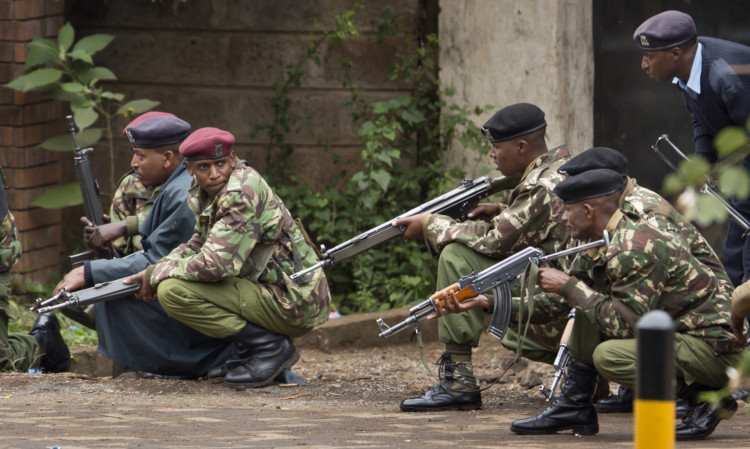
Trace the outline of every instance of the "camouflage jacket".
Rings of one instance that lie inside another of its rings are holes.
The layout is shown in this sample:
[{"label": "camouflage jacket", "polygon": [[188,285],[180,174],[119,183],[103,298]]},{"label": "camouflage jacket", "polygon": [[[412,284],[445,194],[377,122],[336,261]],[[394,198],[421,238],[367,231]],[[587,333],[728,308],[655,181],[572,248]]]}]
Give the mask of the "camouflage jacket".
[{"label": "camouflage jacket", "polygon": [[149,282],[154,286],[164,279],[173,278],[201,282],[212,282],[231,277],[242,277],[257,283],[266,299],[291,326],[312,327],[327,321],[329,313],[329,293],[327,281],[322,269],[315,270],[296,282],[289,279],[292,274],[317,263],[318,259],[312,247],[306,242],[300,229],[288,210],[257,171],[249,167],[240,165],[234,170],[225,188],[211,202],[195,183],[191,189],[189,203],[197,218],[194,235],[188,242],[179,246],[157,263],[151,272]]},{"label": "camouflage jacket", "polygon": [[478,220],[458,222],[444,215],[430,215],[426,221],[425,238],[430,245],[438,251],[450,243],[457,242],[465,245],[482,254],[492,257],[503,259],[530,246],[538,247],[548,254],[564,249],[569,239],[569,233],[561,218],[564,211],[563,203],[552,191],[556,184],[562,180],[564,176],[557,172],[558,167],[569,160],[568,150],[558,147],[542,155],[529,165],[520,182],[511,192],[507,206],[490,222]]},{"label": "camouflage jacket", "polygon": [[110,210],[110,216],[111,222],[126,220],[128,225],[127,235],[112,242],[119,258],[142,249],[141,238],[138,232],[138,228],[148,214],[154,201],[149,202],[152,196],[154,189],[144,186],[139,178],[137,178],[132,170],[120,179],[113,194],[113,198]]},{"label": "camouflage jacket", "polygon": [[10,270],[20,258],[22,252],[22,248],[17,231],[13,215],[9,210],[4,218],[0,227],[0,272],[6,272]]},{"label": "camouflage jacket", "polygon": [[623,213],[634,219],[643,219],[651,225],[660,229],[666,233],[679,238],[689,249],[692,255],[696,257],[700,262],[713,271],[715,275],[729,282],[728,276],[721,262],[707,241],[699,231],[666,200],[656,193],[637,184],[635,179],[630,178],[620,199],[620,208]]},{"label": "camouflage jacket", "polygon": [[635,325],[639,317],[654,309],[664,310],[674,319],[676,331],[703,339],[719,353],[740,351],[742,347],[732,332],[730,325],[731,299],[731,286],[726,278],[718,277],[690,253],[690,249],[678,239],[643,219],[635,219],[617,210],[607,226],[612,235],[611,244],[605,250],[579,255],[574,260],[570,271],[571,277],[560,290],[560,294],[571,303],[581,307],[588,318],[598,325],[604,335],[610,338],[635,338]]}]

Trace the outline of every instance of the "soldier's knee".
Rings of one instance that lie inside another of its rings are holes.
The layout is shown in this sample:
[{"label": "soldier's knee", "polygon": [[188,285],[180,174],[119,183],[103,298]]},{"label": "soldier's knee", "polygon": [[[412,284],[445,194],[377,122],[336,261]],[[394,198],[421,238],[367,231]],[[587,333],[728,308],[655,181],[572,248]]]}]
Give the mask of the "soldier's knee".
[{"label": "soldier's knee", "polygon": [[184,301],[183,300],[184,295],[179,294],[180,289],[179,287],[180,281],[176,279],[167,279],[161,282],[160,282],[157,288],[157,293],[158,301],[165,310],[169,314],[176,309],[180,308]]}]

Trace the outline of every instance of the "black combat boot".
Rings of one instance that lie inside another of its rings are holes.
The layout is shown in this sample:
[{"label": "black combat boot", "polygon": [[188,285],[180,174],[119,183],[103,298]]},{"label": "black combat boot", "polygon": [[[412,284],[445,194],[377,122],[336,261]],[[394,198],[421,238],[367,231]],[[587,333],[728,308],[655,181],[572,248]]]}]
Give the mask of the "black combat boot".
[{"label": "black combat boot", "polygon": [[631,389],[623,386],[619,386],[617,394],[609,396],[603,399],[599,400],[596,406],[598,413],[632,413],[633,409],[634,391]]},{"label": "black combat boot", "polygon": [[591,400],[596,387],[597,372],[593,366],[571,360],[568,365],[565,382],[561,389],[561,394],[549,408],[539,416],[516,421],[511,424],[510,431],[519,434],[549,434],[571,429],[575,434],[590,435],[596,434],[599,430],[597,412]]},{"label": "black combat boot", "polygon": [[245,363],[249,360],[251,353],[250,349],[246,347],[239,341],[235,341],[233,344],[232,356],[223,363],[210,369],[207,374],[206,377],[210,379],[224,377],[230,371]]},{"label": "black combat boot", "polygon": [[68,370],[70,359],[70,352],[60,333],[59,322],[55,315],[51,313],[46,313],[38,316],[35,321],[29,334],[33,336],[37,341],[39,345],[41,354],[40,366],[44,372],[51,373],[64,372]]},{"label": "black combat boot", "polygon": [[714,431],[720,420],[732,417],[738,409],[738,403],[732,396],[728,396],[722,399],[716,407],[709,403],[705,402],[701,402],[699,396],[701,392],[711,391],[715,389],[694,383],[688,387],[681,389],[678,393],[678,399],[681,397],[687,401],[689,405],[689,409],[681,423],[676,426],[676,440],[693,440],[706,438]]},{"label": "black combat boot", "polygon": [[224,383],[230,386],[261,387],[270,384],[283,370],[292,367],[299,359],[299,355],[294,346],[292,339],[287,336],[275,333],[249,322],[235,337],[235,344],[239,344],[244,347],[249,357],[246,361],[235,368],[227,372],[224,378]]},{"label": "black combat boot", "polygon": [[[468,348],[469,356],[453,355],[445,351],[438,362],[440,382],[418,397],[406,399],[400,404],[400,410],[407,412],[422,412],[452,410],[473,410],[480,409],[482,405],[481,394],[475,380],[470,359],[471,348]],[[467,361],[454,361],[452,358],[465,359]]]}]

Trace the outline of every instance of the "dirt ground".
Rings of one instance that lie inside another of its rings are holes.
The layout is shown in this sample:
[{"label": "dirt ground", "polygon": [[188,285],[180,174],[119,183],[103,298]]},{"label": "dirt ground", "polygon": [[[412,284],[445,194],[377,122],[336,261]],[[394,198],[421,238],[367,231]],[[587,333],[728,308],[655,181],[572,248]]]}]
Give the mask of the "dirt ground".
[{"label": "dirt ground", "polygon": [[[309,381],[303,385],[274,385],[259,389],[234,390],[217,382],[130,378],[93,377],[79,374],[0,374],[0,448],[154,448],[299,447],[322,448],[412,448],[433,447],[491,448],[504,447],[540,448],[552,445],[561,448],[633,447],[633,418],[631,414],[600,415],[600,433],[595,436],[576,436],[570,433],[546,436],[519,436],[511,433],[508,426],[514,420],[539,414],[546,405],[537,385],[529,389],[525,385],[550,384],[553,368],[535,363],[514,365],[503,380],[483,393],[483,410],[468,412],[404,413],[397,410],[401,399],[417,395],[434,383],[420,362],[416,344],[358,348],[301,349],[301,359],[292,371]],[[742,403],[736,417],[722,423],[708,440],[676,444],[681,448],[729,448],[750,447],[750,419],[747,404]],[[514,356],[488,337],[476,355],[476,371],[483,382],[500,374]],[[426,345],[426,357],[431,365],[439,356],[441,346],[433,342]]]}]

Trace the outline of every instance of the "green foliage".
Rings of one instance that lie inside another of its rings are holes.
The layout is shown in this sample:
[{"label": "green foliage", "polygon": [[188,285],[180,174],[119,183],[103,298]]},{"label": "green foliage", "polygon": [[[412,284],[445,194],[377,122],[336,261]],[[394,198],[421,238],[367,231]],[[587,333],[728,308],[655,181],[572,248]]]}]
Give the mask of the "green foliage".
[{"label": "green foliage", "polygon": [[[60,324],[60,331],[64,340],[69,347],[84,346],[92,346],[98,344],[98,339],[96,331],[87,328],[57,313]],[[28,333],[32,327],[37,315],[29,310],[28,305],[20,304],[11,299],[9,303],[9,333]],[[55,287],[60,279],[56,274],[51,277],[49,284],[43,284],[37,281],[26,279],[26,288],[29,293],[35,294],[44,299],[51,297],[54,293]]]},{"label": "green foliage", "polygon": [[662,186],[665,194],[672,196],[680,196],[678,202],[687,218],[703,226],[708,226],[714,223],[721,223],[727,220],[729,216],[726,206],[716,197],[704,194],[696,195],[696,190],[701,189],[705,190],[705,184],[716,190],[725,199],[735,198],[741,200],[750,196],[750,178],[746,170],[741,165],[741,161],[750,154],[750,139],[747,134],[750,129],[750,121],[746,130],[741,127],[728,127],[720,131],[714,139],[713,144],[720,158],[719,162],[712,165],[700,156],[694,155],[680,163],[677,171],[666,176]]},{"label": "green foliage", "polygon": [[[124,103],[124,94],[110,91],[103,85],[108,81],[116,81],[116,76],[108,68],[95,65],[93,56],[111,43],[115,36],[104,34],[97,34],[84,37],[75,42],[75,31],[69,22],[58,31],[57,42],[43,38],[36,38],[29,45],[23,74],[4,86],[22,92],[38,92],[48,97],[68,103],[79,131],[79,144],[84,148],[98,143],[103,136],[107,139],[110,161],[110,190],[115,188],[114,148],[112,120],[117,115],[129,116],[152,110],[160,102],[144,99],[137,99]],[[82,203],[80,193],[72,198],[66,195],[78,184],[73,184],[47,190],[42,198],[37,199],[33,204],[44,208],[58,208]],[[73,139],[68,134],[48,139],[39,146],[52,151],[74,151]],[[103,120],[105,128],[95,128],[91,126]]]},{"label": "green foliage", "polygon": [[[340,49],[344,41],[360,34],[355,24],[356,12],[363,8],[358,5],[335,18],[333,27],[322,32],[323,37],[310,43],[300,63],[288,66],[275,83],[276,97],[270,101],[276,115],[273,123],[253,126],[256,131],[265,131],[270,138],[266,148],[269,164],[268,180],[285,203],[303,223],[317,242],[331,248],[385,222],[458,185],[465,173],[457,166],[446,171],[442,156],[456,141],[468,149],[466,153],[473,163],[480,158],[486,147],[486,141],[470,119],[483,113],[485,108],[469,110],[447,105],[445,100],[452,92],[440,92],[434,57],[437,52],[437,36],[424,35],[414,53],[398,55],[388,79],[405,81],[413,88],[409,94],[366,105],[358,96],[360,89],[354,86],[346,70],[354,64],[345,58],[342,64],[346,74],[343,85],[351,91],[351,99],[341,106],[351,109],[352,120],[358,126],[361,145],[362,170],[350,175],[343,171],[332,176],[328,187],[321,191],[313,191],[285,170],[285,160],[295,149],[285,141],[286,134],[304,124],[313,129],[312,117],[301,117],[292,112],[290,96],[293,87],[299,87],[306,61],[321,64],[320,46],[325,42],[328,46],[327,53]],[[429,255],[421,242],[395,240],[334,265],[326,269],[335,304],[342,313],[380,311],[420,301],[433,292],[435,284],[436,259]],[[372,46],[389,39],[403,38],[393,8],[385,8],[373,25],[376,35],[369,40]]]}]

